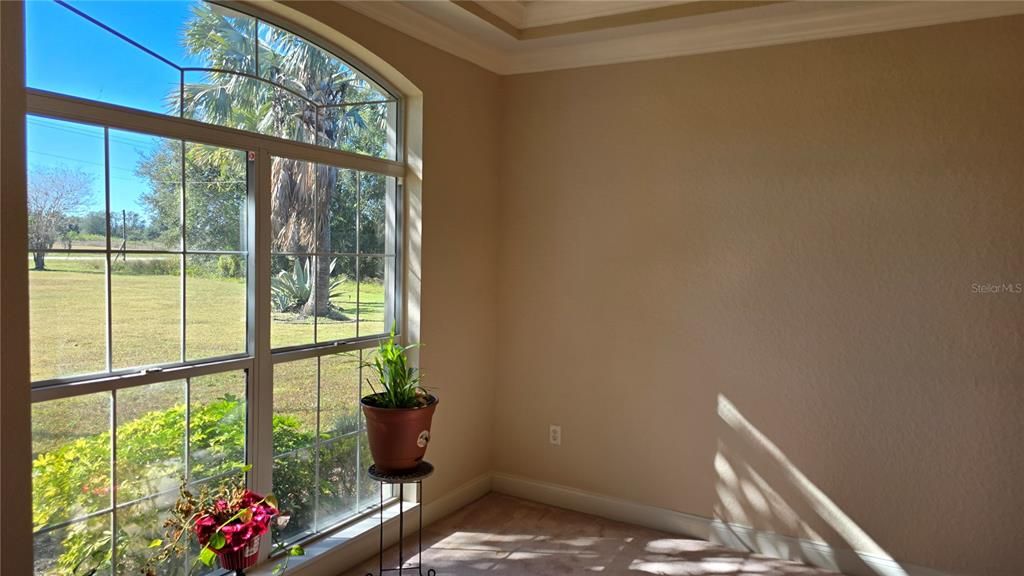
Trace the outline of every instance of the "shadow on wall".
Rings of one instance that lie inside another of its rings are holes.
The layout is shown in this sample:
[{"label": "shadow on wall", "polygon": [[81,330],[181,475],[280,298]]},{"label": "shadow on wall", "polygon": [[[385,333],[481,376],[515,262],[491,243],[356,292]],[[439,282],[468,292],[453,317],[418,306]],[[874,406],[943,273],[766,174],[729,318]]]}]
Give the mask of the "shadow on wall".
[{"label": "shadow on wall", "polygon": [[885,576],[908,576],[906,569],[897,562],[797,468],[775,444],[748,420],[728,398],[718,395],[718,414],[720,425],[718,448],[714,463],[716,478],[715,522],[712,529],[712,539],[734,548],[741,548],[776,557],[802,561],[821,567],[846,573]]}]

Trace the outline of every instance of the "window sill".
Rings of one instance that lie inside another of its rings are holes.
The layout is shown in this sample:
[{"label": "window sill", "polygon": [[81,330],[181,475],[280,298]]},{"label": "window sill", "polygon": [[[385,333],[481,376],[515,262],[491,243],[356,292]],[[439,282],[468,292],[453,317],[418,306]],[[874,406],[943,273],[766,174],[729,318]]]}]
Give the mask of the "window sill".
[{"label": "window sill", "polygon": [[[303,545],[305,552],[304,556],[290,558],[286,574],[300,576],[336,575],[377,554],[379,549],[379,539],[378,532],[381,520],[380,511],[375,511],[354,522]],[[399,503],[395,501],[383,507],[384,529],[384,543],[386,548],[397,541]],[[273,559],[247,572],[251,576],[272,576],[274,568],[281,560]],[[405,514],[414,513],[417,520],[419,503],[405,502],[402,507]],[[414,520],[405,524],[407,533],[419,525]]]}]

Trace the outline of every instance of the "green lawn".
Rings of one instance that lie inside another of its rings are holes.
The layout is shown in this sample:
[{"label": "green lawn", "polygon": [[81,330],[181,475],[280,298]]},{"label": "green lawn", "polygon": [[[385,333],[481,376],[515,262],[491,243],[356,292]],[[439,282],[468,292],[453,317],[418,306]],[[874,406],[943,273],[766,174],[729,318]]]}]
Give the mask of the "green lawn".
[{"label": "green lawn", "polygon": [[[103,257],[84,255],[48,258],[46,271],[30,271],[32,376],[35,380],[105,371],[105,283]],[[115,265],[111,280],[113,364],[115,369],[178,361],[181,353],[181,284],[176,257],[129,256],[129,265]],[[235,279],[191,275],[186,278],[185,354],[191,360],[245,352],[245,283]],[[33,405],[33,450],[42,452],[73,438],[110,430],[110,394],[102,393]],[[318,339],[322,341],[356,336],[357,326],[360,334],[381,333],[384,328],[384,291],[382,282],[362,282],[356,298],[356,282],[346,281],[334,303],[349,319],[318,319]],[[321,429],[331,429],[358,409],[358,355],[340,355],[321,362]],[[278,365],[275,369],[275,413],[296,415],[310,431],[315,427],[317,411],[316,359]],[[127,422],[153,410],[160,410],[185,402],[182,382],[145,387],[137,392],[118,394],[118,424]],[[313,342],[313,318],[287,313],[273,313],[271,338],[273,347]],[[240,374],[206,376],[193,382],[193,401],[202,396],[213,399],[226,393],[241,394]],[[125,268],[173,270],[174,274],[128,274]]]}]

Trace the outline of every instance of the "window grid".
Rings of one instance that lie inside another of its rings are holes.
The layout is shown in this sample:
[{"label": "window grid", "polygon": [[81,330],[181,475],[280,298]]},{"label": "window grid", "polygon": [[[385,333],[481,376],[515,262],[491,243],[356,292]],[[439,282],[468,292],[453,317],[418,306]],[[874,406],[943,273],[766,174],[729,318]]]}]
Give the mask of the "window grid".
[{"label": "window grid", "polygon": [[[321,360],[325,355],[348,349],[360,359],[357,398],[362,398],[362,361],[364,349],[380,340],[380,333],[361,334],[361,265],[365,258],[380,258],[385,276],[385,328],[397,321],[400,279],[396,269],[400,253],[396,248],[401,231],[392,225],[400,217],[400,195],[387,200],[388,246],[383,253],[361,253],[362,219],[362,173],[375,173],[392,178],[389,189],[401,189],[393,160],[371,158],[355,167],[348,152],[331,148],[335,166],[357,170],[356,252],[316,252],[304,255],[313,259],[324,257],[352,257],[355,266],[356,314],[356,337],[319,343],[314,313],[314,337],[311,343],[274,351],[253,348],[252,308],[259,314],[269,313],[269,300],[259,295],[253,274],[269,274],[251,257],[256,246],[250,242],[244,250],[190,250],[188,245],[186,160],[184,154],[187,143],[195,142],[237,149],[238,141],[235,137],[218,142],[220,130],[237,131],[233,128],[220,128],[216,131],[198,131],[196,139],[162,133],[159,121],[151,131],[134,129],[128,120],[148,115],[58,94],[44,94],[28,89],[29,111],[65,121],[98,123],[90,115],[103,119],[104,183],[105,249],[46,250],[42,252],[102,255],[104,263],[105,373],[33,381],[33,402],[78,396],[109,390],[110,470],[109,507],[40,528],[37,536],[110,514],[112,569],[118,570],[118,514],[130,507],[169,495],[169,490],[119,503],[116,488],[119,484],[117,460],[118,442],[118,391],[181,379],[184,387],[184,472],[187,483],[195,484],[222,479],[234,473],[226,472],[206,478],[192,479],[192,381],[195,376],[221,373],[210,367],[217,363],[224,371],[238,370],[238,363],[224,360],[244,355],[246,364],[252,366],[261,355],[270,355],[271,365],[300,357],[317,357],[316,494],[319,499],[320,447],[355,435],[356,480],[354,489],[356,517],[362,512],[363,482],[362,458],[365,425],[360,409],[356,408],[356,431],[321,440]],[[138,249],[113,250],[113,221],[111,217],[110,130],[115,128],[143,132],[179,140],[182,149],[179,215],[179,250]],[[118,257],[125,259],[132,254],[178,256],[180,285],[180,361],[164,364],[155,370],[117,369],[114,361],[113,278]],[[246,322],[246,352],[234,355],[195,360],[188,358],[188,256],[236,255],[248,262],[246,297],[250,320]],[[402,156],[397,127],[401,109],[397,99],[319,105],[304,99],[315,107],[318,120],[322,109],[389,104],[391,157]],[[58,4],[180,70],[179,115],[184,131],[191,129],[185,116],[185,70],[64,2],[57,0]],[[259,151],[257,157],[267,158],[266,151],[275,152],[276,141],[254,134],[243,133]],[[252,400],[256,387],[271,385],[272,375],[264,375],[265,382],[253,381],[251,371],[246,369],[246,405]],[[252,459],[251,421],[246,425],[244,461]],[[333,528],[319,526],[321,518],[315,517],[313,539]],[[302,149],[281,144],[280,152],[301,157]],[[253,214],[254,189],[248,185],[249,214]],[[248,165],[250,182],[256,170],[251,156]],[[257,63],[260,51],[258,32],[255,36]],[[288,90],[257,76],[256,80]],[[254,222],[247,222],[251,239]],[[239,74],[230,70],[215,70],[219,73]],[[314,515],[320,514],[319,506],[314,506]],[[51,106],[63,109],[55,114]],[[371,166],[378,161],[379,172]],[[344,518],[334,527],[347,523]],[[257,17],[257,27],[264,23]]]},{"label": "window grid", "polygon": [[[372,80],[356,66],[352,64],[353,60],[350,56],[344,59],[334,56],[333,51],[325,49],[305,38],[303,40],[337,59],[352,70],[360,80],[371,88],[391,98],[386,98],[348,102],[324,103],[317,102],[299,91],[260,75],[259,56],[261,48],[271,50],[271,47],[264,45],[260,39],[260,27],[268,27],[290,33],[284,29],[266,21],[262,18],[242,12],[233,7],[228,10],[253,18],[255,25],[254,42],[255,74],[237,70],[208,67],[182,66],[108,25],[63,0],[52,0],[58,5],[164,64],[178,71],[179,80],[178,93],[177,118],[186,119],[187,86],[186,77],[189,72],[204,74],[225,74],[249,79],[269,86],[274,90],[282,90],[300,100],[307,106],[312,108],[316,125],[313,139],[309,144],[336,149],[325,142],[321,142],[319,126],[324,109],[343,109],[384,104],[394,109],[398,108],[397,92],[382,83]],[[391,141],[380,158],[399,161],[399,148]],[[387,112],[397,120],[397,109]]]},{"label": "window grid", "polygon": [[[178,488],[155,491],[149,494],[122,501],[118,501],[118,487],[120,483],[118,476],[118,429],[126,423],[118,421],[118,389],[109,392],[110,407],[109,426],[113,433],[110,436],[110,456],[109,461],[110,487],[107,507],[56,522],[50,523],[34,531],[34,538],[97,518],[109,515],[111,540],[112,566],[118,566],[119,529],[118,518],[119,513],[129,508],[164,498],[175,498]],[[192,473],[192,437],[190,425],[192,410],[192,398],[193,378],[187,378],[183,380],[184,396],[184,420],[182,452],[185,484],[190,487],[195,487],[236,476],[241,473],[239,469],[230,469],[211,475],[195,478]],[[243,450],[242,460],[235,463],[241,465],[246,462],[247,456]],[[248,390],[248,374],[243,380]]]},{"label": "window grid", "polygon": [[[365,379],[363,372],[367,361],[366,355],[370,348],[360,348],[344,354],[329,352],[310,358],[316,360],[317,396],[315,426],[312,445],[300,446],[280,452],[274,451],[273,458],[275,462],[298,456],[307,451],[312,451],[314,478],[311,490],[313,502],[312,509],[312,521],[309,527],[283,540],[289,545],[314,540],[335,529],[351,522],[369,509],[379,506],[377,496],[364,503],[363,487],[368,478],[367,472],[362,460],[366,430],[366,426],[362,410],[356,405],[356,423],[354,429],[337,435],[329,435],[322,418],[323,410],[322,400],[323,362],[327,359],[351,356],[356,363],[356,398],[362,398],[364,394],[363,383]],[[336,518],[329,524],[321,526],[321,493],[320,489],[322,456],[324,448],[347,439],[354,439],[355,476],[353,488],[353,507],[348,515]],[[391,502],[395,499],[388,486],[380,486],[384,493],[385,504]],[[303,360],[289,360],[288,362]]]},{"label": "window grid", "polygon": [[[178,227],[179,249],[171,249],[113,249],[113,220],[110,209],[111,205],[110,127],[103,127],[103,160],[104,176],[103,187],[105,223],[105,248],[60,249],[32,250],[33,253],[71,255],[99,255],[104,257],[105,313],[105,371],[42,379],[32,382],[33,388],[75,381],[81,381],[121,373],[130,373],[155,367],[185,365],[191,362],[207,362],[223,358],[252,354],[245,342],[237,352],[198,358],[190,358],[187,349],[188,327],[188,256],[212,256],[231,255],[248,258],[248,245],[245,250],[188,250],[186,210],[187,195],[186,159],[185,152],[188,142],[184,140],[179,141],[181,153],[179,168],[181,176],[178,204]],[[114,356],[114,345],[116,338],[114,327],[114,301],[113,278],[117,273],[114,266],[120,258],[126,266],[129,255],[141,255],[177,257],[179,281],[179,354],[176,360],[131,366],[115,367]],[[248,235],[249,222],[243,220],[241,224]],[[247,290],[246,307],[251,296]],[[248,191],[246,196],[251,196],[253,191]]]},{"label": "window grid", "polygon": [[[248,251],[207,250],[188,250],[186,239],[186,224],[184,216],[184,205],[187,196],[181,191],[180,226],[181,248],[173,250],[126,248],[122,250],[113,249],[112,218],[106,218],[105,249],[91,248],[71,250],[50,249],[44,252],[53,253],[99,254],[104,256],[104,285],[106,340],[106,364],[110,373],[71,378],[77,382],[87,382],[94,377],[103,378],[122,375],[127,377],[122,385],[115,384],[111,390],[111,429],[117,431],[118,390],[133,387],[131,373],[137,369],[113,370],[113,334],[112,321],[113,315],[112,280],[115,275],[114,266],[118,257],[124,258],[133,254],[178,256],[182,303],[180,325],[184,331],[187,318],[184,299],[186,287],[185,258],[190,255],[220,255],[224,254],[248,256]],[[361,470],[362,444],[366,430],[362,415],[357,411],[357,429],[351,433],[324,441],[317,437],[316,487],[319,481],[319,445],[337,442],[341,439],[355,435],[356,482],[354,487],[355,507],[349,517],[341,518],[330,526],[320,527],[322,519],[315,518],[312,532],[303,535],[298,541],[309,541],[348,523],[360,515],[365,506],[361,501],[365,470]],[[120,519],[129,507],[172,495],[173,491],[166,491],[144,496],[123,502],[117,502],[117,492],[111,489],[110,506],[70,520],[45,527],[34,534],[39,536],[110,514],[112,541],[112,566],[119,567],[118,530]],[[360,253],[362,211],[357,211],[356,224],[356,251],[343,253],[319,252],[304,255],[314,257],[349,257],[354,258],[357,272],[361,270],[360,259],[375,257],[393,263],[398,255],[394,253]],[[360,336],[348,340],[329,342],[315,342],[299,347],[304,352],[319,356],[337,352],[337,346],[330,344],[348,343],[365,346],[374,344],[381,338],[378,334],[370,337]],[[109,128],[104,128],[104,208],[106,214],[110,214]],[[118,434],[111,434],[111,482],[114,487],[119,482],[117,460]],[[185,377],[185,431],[189,434],[191,409],[190,401],[191,377]],[[33,384],[48,386],[52,384],[57,388],[66,388],[70,394],[55,394],[55,398],[78,396],[73,388],[59,385],[67,382],[43,380]],[[190,485],[219,480],[231,476],[229,471],[224,474],[196,481],[186,476]],[[190,475],[189,449],[186,440],[184,465],[186,469],[186,475]],[[361,178],[357,178],[357,204],[361,209]],[[188,371],[189,367],[186,356],[181,356],[181,369]],[[319,393],[319,380],[317,376],[317,408],[322,405]],[[274,362],[278,361],[279,353],[295,352],[296,351],[273,351]],[[356,290],[358,295],[361,277],[356,272]],[[359,352],[360,358],[365,347],[352,347],[352,352]],[[362,394],[362,385],[360,372],[358,395]],[[251,285],[248,291],[251,299],[255,286]],[[184,350],[185,336],[182,332],[182,354]],[[213,358],[204,362],[215,362],[222,359]],[[385,499],[389,501],[393,498],[385,492]],[[314,493],[315,498],[319,497],[318,488]],[[320,511],[314,506],[314,515]],[[369,503],[376,506],[376,499]],[[393,204],[390,210],[398,210]],[[58,390],[49,390],[54,393]]]}]

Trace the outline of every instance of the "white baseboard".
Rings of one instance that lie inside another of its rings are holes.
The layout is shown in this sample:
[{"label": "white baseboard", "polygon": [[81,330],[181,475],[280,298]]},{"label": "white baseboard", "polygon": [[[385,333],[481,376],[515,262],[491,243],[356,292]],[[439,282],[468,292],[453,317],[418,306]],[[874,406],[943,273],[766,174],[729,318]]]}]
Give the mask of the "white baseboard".
[{"label": "white baseboard", "polygon": [[711,536],[710,522],[704,517],[646,505],[564,486],[496,472],[492,478],[492,486],[494,491],[550,505],[672,533],[707,540]]},{"label": "white baseboard", "polygon": [[491,484],[494,491],[550,505],[698,539],[708,540],[740,551],[751,551],[768,556],[801,562],[853,576],[955,576],[950,573],[832,546],[826,543],[802,539],[754,529],[749,527],[700,516],[642,504],[622,499],[551,483],[496,472],[492,477]]},{"label": "white baseboard", "polygon": [[[378,529],[380,518],[374,514],[306,546],[306,556],[294,558],[290,563],[287,574],[297,576],[337,576],[378,554],[380,542]],[[491,474],[487,473],[477,477],[436,499],[428,501],[423,508],[423,524],[426,526],[460,509],[485,495],[491,491]],[[387,549],[398,541],[397,504],[384,508],[384,545]],[[254,576],[270,576],[273,564],[267,563],[250,572]],[[414,534],[418,526],[416,522],[406,521],[405,534]],[[416,514],[416,505],[407,505],[405,511]]]},{"label": "white baseboard", "polygon": [[492,491],[492,474],[486,472],[440,497],[427,502],[424,508],[424,525],[428,525],[455,512]]}]

